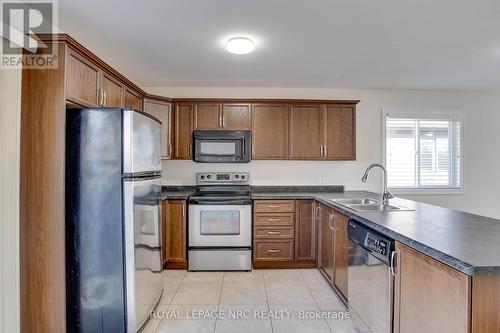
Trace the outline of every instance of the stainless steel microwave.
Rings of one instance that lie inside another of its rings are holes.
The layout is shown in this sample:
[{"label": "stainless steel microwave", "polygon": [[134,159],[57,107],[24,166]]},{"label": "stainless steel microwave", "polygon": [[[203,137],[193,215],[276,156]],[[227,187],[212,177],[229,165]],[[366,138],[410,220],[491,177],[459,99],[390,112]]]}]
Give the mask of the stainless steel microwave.
[{"label": "stainless steel microwave", "polygon": [[193,160],[197,162],[218,163],[246,163],[250,162],[251,150],[251,136],[250,131],[193,131],[193,141],[194,151]]}]

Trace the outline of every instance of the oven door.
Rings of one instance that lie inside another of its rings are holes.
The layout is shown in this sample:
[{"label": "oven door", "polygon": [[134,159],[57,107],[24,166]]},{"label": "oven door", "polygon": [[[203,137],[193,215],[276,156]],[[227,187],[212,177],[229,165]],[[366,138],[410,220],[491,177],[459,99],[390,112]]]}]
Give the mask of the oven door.
[{"label": "oven door", "polygon": [[208,204],[204,205],[192,204],[189,207],[189,247],[251,247],[251,205],[212,205]]}]

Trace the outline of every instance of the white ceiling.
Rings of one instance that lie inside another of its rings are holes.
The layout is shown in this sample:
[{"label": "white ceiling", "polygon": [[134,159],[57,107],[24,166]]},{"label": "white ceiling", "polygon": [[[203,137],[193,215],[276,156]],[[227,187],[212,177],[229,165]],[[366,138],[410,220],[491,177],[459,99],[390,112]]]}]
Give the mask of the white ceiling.
[{"label": "white ceiling", "polygon": [[[500,1],[496,0],[174,0],[162,1],[112,0],[59,0],[59,26],[140,86],[255,86],[401,89],[500,90]],[[223,42],[234,35],[243,35],[255,39],[256,51],[248,55],[233,55],[225,51]]]}]

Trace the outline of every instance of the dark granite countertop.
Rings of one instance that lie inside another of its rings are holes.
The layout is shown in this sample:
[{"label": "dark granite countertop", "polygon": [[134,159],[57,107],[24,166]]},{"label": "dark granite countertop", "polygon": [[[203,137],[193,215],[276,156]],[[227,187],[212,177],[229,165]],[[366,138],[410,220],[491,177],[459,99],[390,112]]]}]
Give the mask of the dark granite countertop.
[{"label": "dark granite countertop", "polygon": [[162,200],[184,200],[188,199],[188,197],[196,191],[194,186],[162,186],[161,199]]},{"label": "dark granite countertop", "polygon": [[332,199],[345,198],[372,198],[380,200],[380,195],[371,192],[361,191],[329,192],[299,192],[268,189],[270,192],[260,191],[252,193],[252,199],[315,199],[384,234],[407,245],[468,275],[500,275],[500,220],[494,219],[400,198],[391,199],[391,203],[414,209],[413,211],[374,212],[372,211],[356,212],[349,209],[332,201]]},{"label": "dark granite countertop", "polygon": [[[336,203],[331,199],[346,198],[372,198],[380,200],[380,194],[364,191],[348,191],[342,192],[343,186],[282,186],[278,187],[270,186],[252,186],[252,199],[312,199],[317,200],[378,231],[458,270],[468,275],[500,275],[500,220],[494,219],[400,198],[391,199],[391,203],[414,209],[413,211],[376,212],[372,211],[356,212]],[[171,199],[185,200],[196,191],[194,186],[162,186],[162,200]]]}]

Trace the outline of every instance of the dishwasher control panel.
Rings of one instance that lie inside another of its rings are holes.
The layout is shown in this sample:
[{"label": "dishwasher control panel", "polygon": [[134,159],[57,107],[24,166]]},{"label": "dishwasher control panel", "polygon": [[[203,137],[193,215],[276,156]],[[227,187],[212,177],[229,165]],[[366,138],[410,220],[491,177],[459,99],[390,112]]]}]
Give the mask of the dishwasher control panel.
[{"label": "dishwasher control panel", "polygon": [[348,236],[350,240],[358,244],[375,257],[387,264],[390,262],[392,253],[394,250],[394,240],[369,227],[368,226],[353,219],[350,219],[348,223]]},{"label": "dishwasher control panel", "polygon": [[369,232],[368,232],[364,243],[365,247],[373,251],[382,255],[386,256],[388,251],[387,246],[388,245],[386,240],[379,237]]}]

